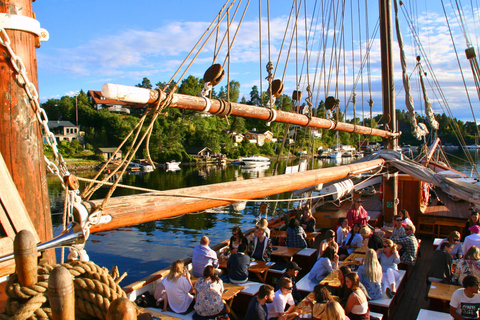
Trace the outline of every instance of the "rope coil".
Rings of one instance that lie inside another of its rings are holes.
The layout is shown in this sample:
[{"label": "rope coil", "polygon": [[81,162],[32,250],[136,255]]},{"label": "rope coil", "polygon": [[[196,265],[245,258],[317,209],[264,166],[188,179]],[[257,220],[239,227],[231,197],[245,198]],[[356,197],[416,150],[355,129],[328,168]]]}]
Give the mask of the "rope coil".
[{"label": "rope coil", "polygon": [[[112,302],[118,298],[126,297],[125,293],[118,284],[126,275],[125,272],[120,278],[118,274],[118,269],[114,268],[111,275],[106,268],[102,268],[91,262],[72,261],[61,265],[69,271],[73,278],[75,293],[75,297],[76,319],[105,319],[109,307]],[[12,275],[7,282],[6,291],[8,298],[4,313],[0,314],[0,319],[14,319],[18,320],[29,319],[51,319],[52,312],[47,299],[48,278],[50,273],[57,265],[40,265],[37,270],[39,277],[39,282],[31,286],[23,287],[19,284],[16,274]]]},{"label": "rope coil", "polygon": [[227,122],[227,124],[229,124],[228,120],[228,116],[231,114],[232,110],[231,102],[227,100],[218,98],[220,99],[216,99],[219,103],[220,104],[219,108],[217,112],[211,112],[214,114],[220,117],[220,118],[224,118]]}]

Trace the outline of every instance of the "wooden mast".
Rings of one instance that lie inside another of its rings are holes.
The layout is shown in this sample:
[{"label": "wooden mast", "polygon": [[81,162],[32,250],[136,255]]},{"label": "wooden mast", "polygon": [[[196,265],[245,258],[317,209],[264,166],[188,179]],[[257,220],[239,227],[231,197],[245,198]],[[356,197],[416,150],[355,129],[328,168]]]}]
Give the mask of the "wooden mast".
[{"label": "wooden mast", "polygon": [[[42,138],[40,126],[35,114],[24,90],[17,81],[17,75],[12,66],[9,52],[4,46],[0,45],[0,112],[0,151],[22,200],[42,242],[52,239],[52,228],[50,206],[48,197]],[[35,50],[39,41],[38,37],[32,33],[24,31],[8,29],[6,32],[10,39],[10,45],[14,53],[20,57],[26,69],[26,73],[32,83],[38,88],[36,51]],[[5,13],[11,15],[20,15],[25,17],[34,18],[31,0],[5,0],[0,2],[0,13]],[[50,250],[49,259],[53,262],[54,250]]]},{"label": "wooden mast", "polygon": [[[375,170],[379,170],[384,163],[384,159],[379,159],[335,167],[263,178],[230,182],[151,193],[110,198],[102,213],[108,222],[95,225],[90,228],[91,232],[104,231],[120,227],[177,216],[233,203],[236,201],[221,200],[216,198],[245,200],[246,199],[254,199],[317,185],[323,183],[349,177],[364,172]],[[90,214],[101,204],[102,200],[83,202]],[[202,196],[210,199],[191,198],[183,196]]]},{"label": "wooden mast", "polygon": [[[380,20],[380,35],[382,75],[382,94],[383,116],[382,123],[385,123],[385,129],[393,133],[397,132],[395,97],[394,71],[393,54],[393,40],[392,19],[391,0],[379,0]],[[388,223],[393,222],[393,215],[397,213],[398,185],[398,176],[396,172],[392,174],[387,174],[383,179],[383,207],[384,221]],[[398,139],[390,137],[388,139],[384,139],[385,143],[385,148],[395,150],[398,144]],[[387,172],[390,172],[388,165],[387,166]]]}]

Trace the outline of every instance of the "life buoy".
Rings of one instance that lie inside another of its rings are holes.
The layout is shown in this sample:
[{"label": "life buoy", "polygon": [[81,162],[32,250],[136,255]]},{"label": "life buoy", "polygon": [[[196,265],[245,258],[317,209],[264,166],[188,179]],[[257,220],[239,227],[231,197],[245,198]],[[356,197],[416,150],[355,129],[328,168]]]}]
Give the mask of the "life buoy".
[{"label": "life buoy", "polygon": [[424,204],[428,204],[430,196],[430,191],[429,184],[426,182],[422,182],[421,193],[421,197],[422,201]]}]

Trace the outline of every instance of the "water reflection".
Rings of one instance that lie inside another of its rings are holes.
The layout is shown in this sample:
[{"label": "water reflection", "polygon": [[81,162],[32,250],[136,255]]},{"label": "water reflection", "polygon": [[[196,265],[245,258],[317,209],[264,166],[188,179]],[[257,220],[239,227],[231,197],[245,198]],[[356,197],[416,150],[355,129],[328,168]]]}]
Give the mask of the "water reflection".
[{"label": "water reflection", "polygon": [[[190,256],[194,246],[198,244],[202,235],[208,235],[214,245],[230,237],[232,228],[239,225],[243,231],[252,228],[260,215],[260,200],[257,202],[249,202],[209,209],[175,218],[155,221],[109,231],[92,234],[86,244],[86,249],[91,259],[99,265],[110,269],[114,266],[118,266],[121,272],[128,272],[128,276],[121,284],[125,285],[134,282],[160,269],[168,267],[172,261]],[[295,166],[299,164],[298,160],[274,162],[268,167],[245,169],[234,165],[222,166],[182,166],[180,170],[170,173],[160,167],[151,173],[131,174],[116,177],[122,184],[158,190],[166,190],[270,176],[276,171],[283,175],[287,166]],[[48,176],[49,194],[52,205],[52,212],[62,212],[64,194],[60,183],[56,177]],[[334,166],[351,162],[353,158],[344,158],[337,162],[327,159],[308,159],[308,169]],[[280,202],[276,205],[271,203],[267,211],[268,217],[277,214],[282,214],[296,204]],[[141,193],[136,190],[117,188],[113,196],[121,196]],[[53,214],[54,232],[58,234],[61,230],[61,215]],[[99,199],[105,196],[109,188],[105,185],[97,191],[93,198]],[[272,199],[287,199],[291,197],[291,192],[269,197]],[[80,177],[93,178],[96,173],[81,173]],[[81,182],[81,191],[85,187]]]}]

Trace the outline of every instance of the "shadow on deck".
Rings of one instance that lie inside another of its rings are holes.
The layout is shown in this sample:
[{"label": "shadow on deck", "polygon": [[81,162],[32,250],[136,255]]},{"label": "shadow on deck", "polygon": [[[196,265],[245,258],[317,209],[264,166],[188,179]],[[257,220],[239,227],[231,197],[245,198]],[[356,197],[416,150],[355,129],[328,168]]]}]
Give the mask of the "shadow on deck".
[{"label": "shadow on deck", "polygon": [[428,309],[429,305],[429,301],[424,298],[427,297],[427,285],[426,281],[428,272],[430,268],[432,255],[434,251],[432,238],[426,237],[420,237],[422,240],[420,251],[420,255],[414,268],[408,277],[408,280],[404,289],[403,297],[397,307],[395,313],[391,318],[391,320],[395,320],[416,319],[420,309]]}]

